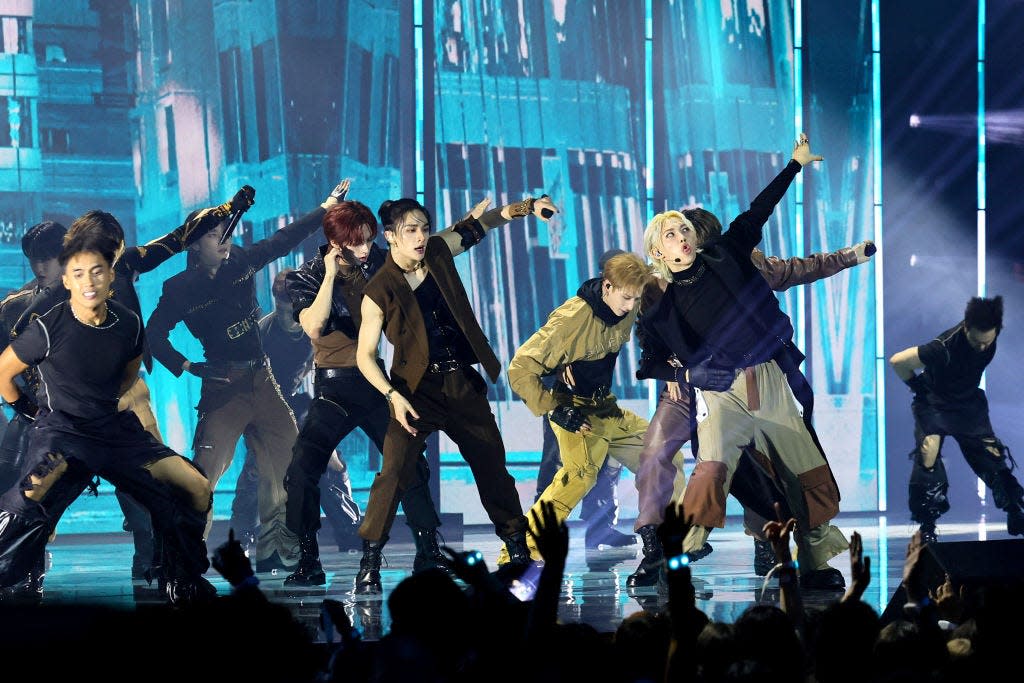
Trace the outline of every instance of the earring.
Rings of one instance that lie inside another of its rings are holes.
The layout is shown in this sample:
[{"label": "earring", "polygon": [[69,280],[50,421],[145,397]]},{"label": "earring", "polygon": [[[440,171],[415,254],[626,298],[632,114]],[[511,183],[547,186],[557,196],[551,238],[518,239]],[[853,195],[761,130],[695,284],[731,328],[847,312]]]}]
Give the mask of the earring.
[{"label": "earring", "polygon": [[663,254],[659,251],[661,250],[656,250],[655,249],[654,254],[656,257],[661,257],[662,255]]}]

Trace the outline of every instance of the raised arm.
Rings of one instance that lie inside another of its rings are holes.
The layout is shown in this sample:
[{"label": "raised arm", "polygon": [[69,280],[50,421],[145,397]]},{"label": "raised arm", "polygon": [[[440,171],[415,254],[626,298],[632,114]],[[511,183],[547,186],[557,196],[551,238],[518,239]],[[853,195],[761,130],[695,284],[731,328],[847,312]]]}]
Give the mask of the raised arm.
[{"label": "raised arm", "polygon": [[537,198],[528,198],[522,201],[495,209],[487,210],[491,199],[486,199],[476,205],[472,211],[459,221],[435,235],[442,239],[451,251],[452,256],[457,256],[482,240],[486,233],[517,218],[533,215],[546,223],[558,210],[547,195]]},{"label": "raised arm", "polygon": [[723,237],[732,242],[740,253],[749,253],[761,241],[763,227],[788,189],[794,178],[804,165],[824,158],[810,152],[809,142],[802,133],[801,137],[794,148],[793,157],[787,165],[751,203],[750,208],[734,219]]},{"label": "raised arm", "polygon": [[771,288],[776,291],[783,291],[793,286],[809,284],[831,276],[843,270],[865,262],[870,259],[869,246],[874,244],[866,241],[850,247],[846,247],[830,253],[816,253],[806,257],[796,257],[785,259],[772,256],[768,257],[758,249],[754,249],[751,254],[751,260],[765,278]]},{"label": "raised arm", "polygon": [[216,207],[205,208],[190,216],[183,225],[164,235],[141,246],[128,247],[119,260],[119,265],[137,273],[143,273],[153,270],[171,257],[183,251],[229,215],[231,203],[227,202]]},{"label": "raised arm", "polygon": [[245,251],[252,267],[258,269],[275,259],[283,257],[293,250],[304,240],[321,227],[323,218],[327,210],[346,198],[351,181],[345,179],[336,186],[318,208],[301,217],[294,222],[278,230],[272,235],[246,248]]}]

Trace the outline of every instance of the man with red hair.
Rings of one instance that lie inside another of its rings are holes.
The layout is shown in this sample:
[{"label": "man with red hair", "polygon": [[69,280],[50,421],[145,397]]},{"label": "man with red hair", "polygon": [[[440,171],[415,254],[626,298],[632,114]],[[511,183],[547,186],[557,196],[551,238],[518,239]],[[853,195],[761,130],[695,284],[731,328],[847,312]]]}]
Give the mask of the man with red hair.
[{"label": "man with red hair", "polygon": [[[327,581],[319,559],[317,532],[320,526],[320,495],[319,482],[338,443],[359,426],[381,452],[390,417],[388,401],[368,383],[356,366],[356,351],[364,286],[385,262],[385,254],[374,242],[378,224],[370,209],[358,201],[344,201],[331,208],[323,218],[323,230],[327,243],[319,248],[319,254],[286,277],[286,289],[292,303],[294,316],[312,342],[315,368],[314,395],[293,450],[293,458],[286,475],[287,503],[287,527],[300,538],[300,561],[295,571],[285,579],[285,585],[322,585]],[[429,490],[429,469],[422,452],[416,465],[417,483],[402,493],[402,504],[416,544],[414,573],[434,567],[449,572],[437,543],[438,515]]]}]

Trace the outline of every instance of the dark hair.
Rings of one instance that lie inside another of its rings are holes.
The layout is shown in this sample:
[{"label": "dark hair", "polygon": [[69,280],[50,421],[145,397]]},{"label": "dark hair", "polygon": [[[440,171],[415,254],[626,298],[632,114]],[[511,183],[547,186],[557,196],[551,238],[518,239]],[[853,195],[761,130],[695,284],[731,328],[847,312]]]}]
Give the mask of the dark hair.
[{"label": "dark hair", "polygon": [[59,264],[63,269],[72,257],[85,252],[95,252],[102,256],[109,266],[113,266],[114,261],[121,246],[121,242],[115,240],[112,235],[93,230],[84,230],[72,233],[70,229],[58,258]]},{"label": "dark hair", "polygon": [[118,248],[125,242],[124,229],[112,214],[99,210],[92,210],[85,213],[73,221],[65,237],[65,244],[74,236],[86,232],[98,235],[105,235],[116,241]]},{"label": "dark hair", "polygon": [[722,232],[722,225],[718,218],[712,213],[702,208],[695,208],[683,209],[681,212],[692,224],[698,240],[698,245],[702,245],[709,240],[721,236]]},{"label": "dark hair", "polygon": [[965,327],[980,331],[996,330],[997,334],[1001,331],[1003,316],[1003,301],[1001,295],[990,299],[978,297],[973,297],[966,306],[964,317]]},{"label": "dark hair", "polygon": [[327,210],[322,222],[324,234],[327,240],[344,247],[361,244],[363,241],[362,228],[365,224],[371,230],[371,238],[376,236],[378,229],[377,221],[369,207],[357,201],[345,200]]},{"label": "dark hair", "polygon": [[626,253],[624,250],[614,248],[605,251],[599,258],[598,263],[598,271],[603,272],[608,261],[613,257]]},{"label": "dark hair", "polygon": [[286,276],[295,270],[291,268],[285,268],[277,273],[272,284],[272,294],[275,300],[285,299],[290,301],[290,299],[286,289]]},{"label": "dark hair", "polygon": [[52,221],[44,221],[33,226],[24,234],[21,245],[24,255],[31,260],[50,259],[57,257],[61,251],[63,240],[67,230],[62,224]]},{"label": "dark hair", "polygon": [[432,218],[430,212],[421,204],[417,200],[410,198],[402,198],[395,200],[387,200],[381,204],[378,210],[378,215],[381,224],[385,230],[393,230],[393,226],[404,216],[413,211],[419,210],[425,215],[428,225],[432,225]]}]

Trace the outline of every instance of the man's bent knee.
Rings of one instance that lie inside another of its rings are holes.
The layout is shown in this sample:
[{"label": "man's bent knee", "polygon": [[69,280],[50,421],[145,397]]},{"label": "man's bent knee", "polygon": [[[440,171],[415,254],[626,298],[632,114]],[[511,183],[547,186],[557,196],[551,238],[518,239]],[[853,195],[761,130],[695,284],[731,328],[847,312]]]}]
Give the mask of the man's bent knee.
[{"label": "man's bent knee", "polygon": [[154,479],[169,484],[182,490],[189,497],[191,506],[198,512],[205,513],[211,508],[213,490],[209,480],[197,469],[193,463],[178,454],[160,460],[150,465],[149,470]]}]

